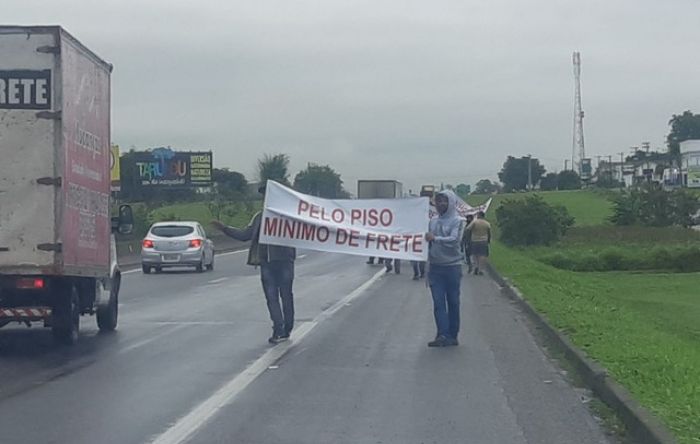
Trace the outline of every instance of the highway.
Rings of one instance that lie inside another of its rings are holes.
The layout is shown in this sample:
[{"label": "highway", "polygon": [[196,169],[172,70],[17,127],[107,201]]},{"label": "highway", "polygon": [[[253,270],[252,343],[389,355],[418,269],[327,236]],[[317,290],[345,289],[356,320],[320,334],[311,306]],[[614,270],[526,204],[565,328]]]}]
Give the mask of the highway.
[{"label": "highway", "polygon": [[200,274],[183,270],[148,276],[132,269],[123,275],[119,328],[112,334],[99,334],[93,317],[82,317],[80,342],[74,347],[54,346],[49,329],[16,326],[0,329],[0,443],[140,444],[211,443],[384,443],[506,444],[515,443],[612,443],[586,404],[587,394],[571,385],[538,345],[526,319],[487,276],[464,275],[462,291],[462,328],[459,347],[429,348],[425,345],[435,336],[431,298],[423,281],[413,281],[405,263],[401,275],[384,275],[382,267],[365,265],[363,258],[301,251],[296,266],[295,293],[297,325],[290,341],[273,347],[266,342],[271,330],[257,270],[246,265],[244,252],[218,255],[215,271]]}]

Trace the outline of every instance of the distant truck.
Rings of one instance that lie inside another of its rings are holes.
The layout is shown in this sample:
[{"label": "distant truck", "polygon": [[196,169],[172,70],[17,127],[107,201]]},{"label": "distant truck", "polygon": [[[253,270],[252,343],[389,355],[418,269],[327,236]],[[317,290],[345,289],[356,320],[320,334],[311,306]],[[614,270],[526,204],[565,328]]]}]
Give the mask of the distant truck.
[{"label": "distant truck", "polygon": [[432,185],[423,185],[420,192],[419,196],[422,197],[427,197],[432,199],[434,196],[436,192],[436,186]]},{"label": "distant truck", "polygon": [[131,207],[121,205],[115,217],[111,217],[110,190],[110,78],[112,66],[101,59],[60,27],[30,27],[0,26],[0,327],[15,322],[26,324],[40,322],[51,328],[56,341],[72,345],[78,339],[80,315],[96,314],[99,329],[108,331],[116,329],[121,273],[117,262],[114,231],[129,232],[133,223]]},{"label": "distant truck", "polygon": [[360,199],[387,198],[399,198],[403,197],[402,185],[400,182],[393,180],[358,180],[357,191],[357,197]]}]

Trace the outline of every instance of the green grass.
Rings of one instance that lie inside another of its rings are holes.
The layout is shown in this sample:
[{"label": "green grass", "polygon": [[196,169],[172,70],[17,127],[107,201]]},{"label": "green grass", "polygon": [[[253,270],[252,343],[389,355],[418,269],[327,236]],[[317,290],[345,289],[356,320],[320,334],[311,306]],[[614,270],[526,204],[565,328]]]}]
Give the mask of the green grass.
[{"label": "green grass", "polygon": [[557,246],[568,248],[582,246],[606,246],[623,244],[627,246],[642,246],[648,248],[651,241],[657,244],[677,246],[682,245],[698,245],[700,241],[700,232],[679,227],[613,226],[595,226],[573,227],[566,235]]},{"label": "green grass", "polygon": [[[583,190],[585,191],[562,191],[536,192],[547,202],[551,204],[560,204],[566,206],[570,213],[576,220],[576,226],[588,226],[605,224],[612,213],[612,206],[607,194],[601,192]],[[506,199],[521,199],[532,193],[515,193],[511,194],[500,194],[492,196],[494,199],[487,218],[491,218],[497,207]],[[491,196],[477,195],[470,195],[467,199],[468,203],[476,205],[484,202]]]},{"label": "green grass", "polygon": [[497,242],[493,249],[493,262],[499,271],[510,278],[522,291],[531,303],[558,328],[567,333],[574,343],[607,368],[615,379],[627,387],[641,403],[657,414],[674,432],[682,443],[700,443],[700,292],[700,273],[682,274],[578,273],[555,269],[531,258],[526,252],[510,249]]},{"label": "green grass", "polygon": [[[594,191],[538,192],[548,203],[565,205],[576,220],[576,224],[563,239],[551,247],[509,248],[496,240],[492,249],[492,263],[521,290],[530,303],[592,358],[600,363],[644,405],[661,418],[671,429],[683,444],[700,444],[700,273],[577,272],[558,269],[541,262],[537,258],[550,254],[602,256],[606,252],[614,249],[632,257],[653,256],[664,248],[670,251],[699,247],[700,234],[681,228],[617,227],[610,225],[608,219],[613,211],[607,194]],[[493,206],[488,216],[498,237],[494,210],[507,198],[524,198],[526,193],[495,195]],[[469,196],[468,201],[472,205],[483,203],[488,196]]]},{"label": "green grass", "polygon": [[[211,212],[207,202],[192,202],[163,206],[151,211],[149,215],[149,221],[154,222],[171,220],[190,221],[196,221],[202,224],[206,228],[210,227],[210,221],[216,217]],[[238,227],[243,227],[247,226],[255,212],[259,211],[262,203],[256,201],[247,206],[242,203],[235,204],[230,204],[225,206],[220,217],[223,222]]]}]

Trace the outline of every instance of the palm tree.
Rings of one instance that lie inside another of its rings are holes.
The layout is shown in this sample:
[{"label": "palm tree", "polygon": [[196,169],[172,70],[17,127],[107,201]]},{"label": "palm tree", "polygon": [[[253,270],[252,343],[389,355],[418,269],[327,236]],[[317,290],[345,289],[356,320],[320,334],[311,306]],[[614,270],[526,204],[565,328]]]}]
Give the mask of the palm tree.
[{"label": "palm tree", "polygon": [[288,186],[289,184],[288,178],[289,174],[288,170],[289,162],[289,157],[285,154],[274,154],[276,155],[265,154],[262,159],[258,159],[258,176],[260,183],[264,183],[268,180],[273,180]]}]

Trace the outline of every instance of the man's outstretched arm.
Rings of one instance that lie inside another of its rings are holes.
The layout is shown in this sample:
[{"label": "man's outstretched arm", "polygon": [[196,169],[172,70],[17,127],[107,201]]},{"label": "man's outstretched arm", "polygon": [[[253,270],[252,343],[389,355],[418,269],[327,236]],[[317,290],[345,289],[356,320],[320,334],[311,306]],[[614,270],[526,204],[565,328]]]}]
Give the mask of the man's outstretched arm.
[{"label": "man's outstretched arm", "polygon": [[212,221],[211,225],[218,229],[225,234],[230,237],[243,242],[251,240],[253,236],[254,230],[254,218],[246,228],[240,229],[235,227],[229,226],[217,220]]}]

